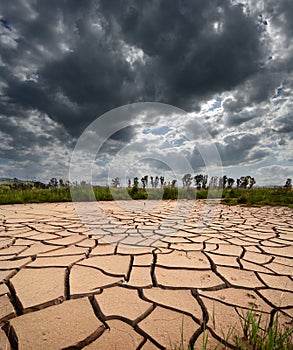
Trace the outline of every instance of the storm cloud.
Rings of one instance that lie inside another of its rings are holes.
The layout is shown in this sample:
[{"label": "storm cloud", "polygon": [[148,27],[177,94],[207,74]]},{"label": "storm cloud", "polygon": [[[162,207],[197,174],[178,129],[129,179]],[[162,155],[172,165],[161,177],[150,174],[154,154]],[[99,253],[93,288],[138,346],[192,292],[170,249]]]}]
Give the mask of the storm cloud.
[{"label": "storm cloud", "polygon": [[[112,109],[127,104],[138,102],[159,102],[176,106],[188,112],[187,116],[173,119],[168,115],[156,117],[158,125],[174,127],[178,131],[193,132],[194,138],[198,137],[192,126],[195,120],[201,122],[210,134],[222,157],[224,166],[244,166],[247,162],[257,164],[254,170],[281,162],[288,159],[292,142],[292,61],[293,6],[290,0],[270,1],[201,0],[197,1],[187,0],[114,1],[108,0],[90,1],[56,0],[48,1],[16,0],[0,3],[0,155],[2,166],[0,176],[25,176],[46,179],[51,176],[67,176],[70,152],[81,133],[92,121]],[[120,149],[142,139],[143,129],[130,128],[116,133],[104,145],[103,152],[112,156],[115,148]],[[177,150],[185,153],[192,160],[196,151],[174,145],[168,149],[162,138],[156,144],[167,158]],[[145,149],[151,149],[152,145],[144,138]],[[156,139],[149,134],[150,143]],[[195,161],[194,168],[201,164]]]}]

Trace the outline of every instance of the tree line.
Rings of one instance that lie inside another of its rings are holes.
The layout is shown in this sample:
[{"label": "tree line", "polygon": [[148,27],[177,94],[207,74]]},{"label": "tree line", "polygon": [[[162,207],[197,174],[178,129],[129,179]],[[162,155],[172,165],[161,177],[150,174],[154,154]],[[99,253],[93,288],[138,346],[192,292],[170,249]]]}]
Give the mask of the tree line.
[{"label": "tree line", "polygon": [[[215,188],[213,189],[226,188],[231,189],[236,181],[236,188],[252,188],[256,182],[254,177],[248,176],[243,176],[234,180],[234,178],[228,177],[226,175],[222,176],[224,177],[212,176],[209,180],[208,175],[202,174],[198,174],[194,176],[190,174],[185,174],[182,179],[182,184],[183,188],[191,188],[202,189]],[[139,177],[135,177],[132,182],[131,179],[128,179],[128,188],[139,187],[141,181],[141,187],[144,189],[148,187],[155,188],[162,188],[168,186],[173,188],[176,187],[177,180],[174,179],[171,181],[166,182],[164,176],[156,176],[156,177],[145,175],[139,180]],[[119,177],[112,178],[111,186],[116,188],[121,187],[121,182]]]},{"label": "tree line", "polygon": [[225,174],[223,177],[213,176],[208,180],[208,175],[200,174],[193,176],[190,174],[186,174],[182,179],[183,184],[183,188],[190,188],[193,184],[195,188],[200,189],[212,188],[217,189],[226,188],[231,189],[236,181],[236,188],[251,188],[256,184],[255,178],[250,176],[251,175],[246,176],[242,176],[236,179],[229,177]]},{"label": "tree line", "polygon": [[54,177],[53,177],[46,183],[39,181],[35,180],[27,181],[20,180],[16,178],[11,179],[9,182],[2,184],[2,186],[8,187],[11,189],[17,189],[21,190],[32,189],[45,189],[64,188],[68,187],[68,188],[73,184],[68,181],[70,180],[63,180],[62,178],[58,179]]},{"label": "tree line", "polygon": [[[245,176],[235,179],[226,175],[221,177],[213,176],[209,179],[207,174],[202,174],[193,175],[189,174],[185,174],[182,179],[182,184],[183,188],[187,188],[206,189],[210,188],[215,189],[232,189],[234,185],[238,189],[249,189],[253,187],[256,183],[255,178],[249,175]],[[164,176],[151,176],[145,175],[140,180],[137,176],[132,180],[128,178],[128,183],[127,188],[133,188],[140,187],[140,182],[143,189],[148,188],[160,188],[167,187],[175,188],[176,186],[177,180],[174,179],[171,181],[166,182]],[[119,177],[112,178],[111,186],[116,188],[121,187],[121,181]],[[285,183],[284,188],[292,188],[292,182],[290,178],[288,178]]]},{"label": "tree line", "polygon": [[[182,179],[182,188],[210,189],[208,188],[217,189],[232,189],[234,187],[241,189],[251,189],[256,183],[255,178],[250,176],[242,176],[236,179],[229,177],[225,175],[221,177],[215,176],[208,177],[208,175],[202,174],[193,175],[189,174],[185,174]],[[68,188],[71,186],[84,186],[91,185],[84,181],[78,182],[71,182],[68,180],[59,179],[53,177],[46,183],[34,180],[32,181],[23,181],[16,178],[12,179],[9,183],[0,184],[0,187],[3,186],[13,189],[18,189],[22,190],[35,188],[38,189],[47,189]],[[162,188],[166,187],[175,188],[177,183],[175,179],[167,182],[164,176],[151,176],[145,175],[140,179],[135,176],[133,180],[128,179],[127,187],[130,189],[140,187],[144,189],[149,188]],[[119,177],[116,177],[112,179],[110,186],[116,188],[121,187],[121,181]],[[292,189],[292,182],[291,178],[288,178],[283,187],[287,189]]]}]

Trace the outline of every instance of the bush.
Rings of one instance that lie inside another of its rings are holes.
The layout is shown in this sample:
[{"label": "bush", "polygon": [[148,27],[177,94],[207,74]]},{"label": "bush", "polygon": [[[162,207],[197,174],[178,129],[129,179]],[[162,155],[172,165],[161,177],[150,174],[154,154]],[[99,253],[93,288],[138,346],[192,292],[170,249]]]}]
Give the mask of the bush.
[{"label": "bush", "polygon": [[238,203],[241,204],[246,204],[248,201],[247,197],[245,195],[241,195],[237,200]]},{"label": "bush", "polygon": [[178,189],[174,187],[169,186],[165,186],[163,190],[163,197],[161,198],[166,199],[177,199],[178,197]]}]

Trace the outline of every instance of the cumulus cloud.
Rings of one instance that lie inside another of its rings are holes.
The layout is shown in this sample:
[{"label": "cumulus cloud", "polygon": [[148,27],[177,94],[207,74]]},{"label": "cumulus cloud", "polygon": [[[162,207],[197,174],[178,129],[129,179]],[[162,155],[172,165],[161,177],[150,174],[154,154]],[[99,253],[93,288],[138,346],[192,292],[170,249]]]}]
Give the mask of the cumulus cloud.
[{"label": "cumulus cloud", "polygon": [[293,167],[291,166],[271,165],[269,166],[265,166],[258,169],[257,169],[256,173],[258,177],[262,179],[262,183],[266,185],[271,185],[280,186],[284,185],[287,178],[292,178],[292,175]]}]

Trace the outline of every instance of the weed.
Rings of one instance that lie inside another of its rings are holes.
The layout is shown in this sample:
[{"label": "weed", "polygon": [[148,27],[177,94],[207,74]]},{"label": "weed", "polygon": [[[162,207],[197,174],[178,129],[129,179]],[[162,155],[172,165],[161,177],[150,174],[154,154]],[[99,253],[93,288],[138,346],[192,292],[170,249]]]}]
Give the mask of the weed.
[{"label": "weed", "polygon": [[[293,345],[292,341],[293,329],[289,328],[281,327],[278,313],[276,313],[272,321],[263,328],[261,326],[261,322],[263,318],[263,314],[259,314],[251,309],[246,312],[248,313],[240,315],[240,321],[243,334],[239,334],[235,333],[235,328],[230,327],[226,333],[221,329],[222,340],[223,339],[225,343],[230,343],[229,347],[233,346],[233,349],[240,350],[293,350]],[[217,350],[221,343],[213,347],[209,346],[208,328],[205,323],[203,326],[202,339],[202,350]],[[183,323],[182,321],[181,340],[179,347],[169,347],[173,350],[184,350],[183,331]],[[198,350],[198,347],[192,348],[188,345],[187,350]],[[215,330],[215,323],[214,316],[212,316],[213,326]],[[233,339],[233,344],[228,342]],[[228,347],[222,344],[225,349]]]},{"label": "weed", "polygon": [[[263,330],[260,326],[262,318],[262,314],[258,315],[254,310],[248,310],[246,315],[241,318],[241,323],[243,332],[243,336],[242,338],[236,335],[234,337],[234,341],[237,349],[266,350],[293,350],[292,335],[293,329],[281,328],[279,320],[279,315],[277,312],[270,325],[269,323]],[[247,347],[244,348],[245,344]]]},{"label": "weed", "polygon": [[208,333],[206,331],[206,325],[204,324],[203,334],[202,349],[202,350],[206,350],[207,349],[208,337]]}]

